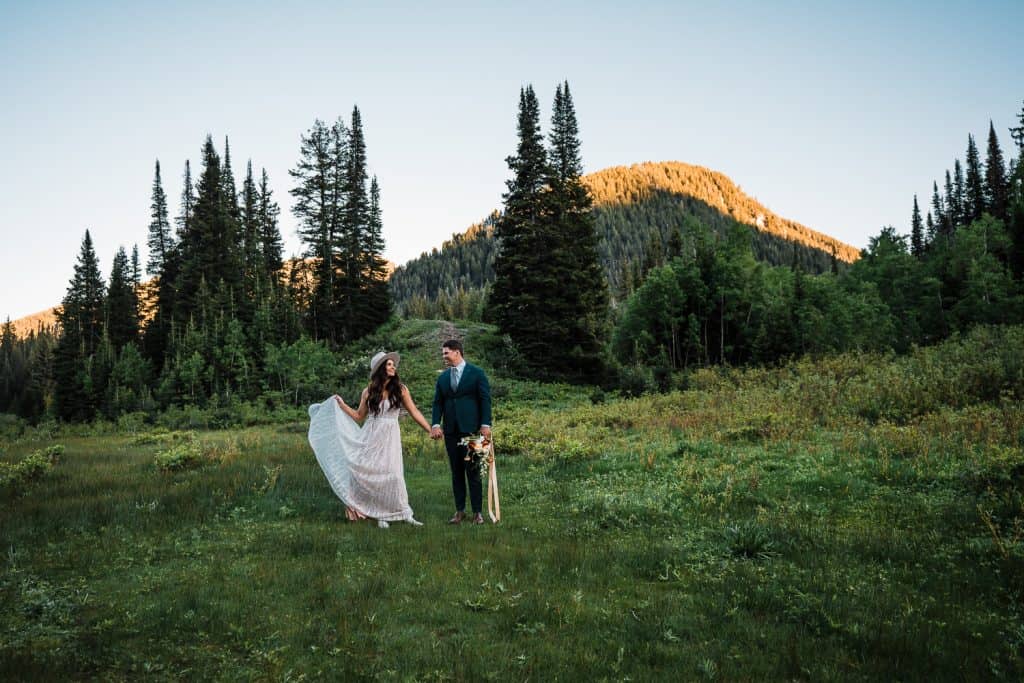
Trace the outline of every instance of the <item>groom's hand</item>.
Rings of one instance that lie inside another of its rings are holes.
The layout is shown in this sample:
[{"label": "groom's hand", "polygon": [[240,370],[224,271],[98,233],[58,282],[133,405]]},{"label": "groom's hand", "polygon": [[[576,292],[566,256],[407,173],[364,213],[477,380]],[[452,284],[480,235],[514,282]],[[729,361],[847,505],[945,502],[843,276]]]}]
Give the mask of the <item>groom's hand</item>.
[{"label": "groom's hand", "polygon": [[481,430],[481,435],[485,437],[488,441],[492,440],[491,428],[486,426],[482,426],[480,432]]},{"label": "groom's hand", "polygon": [[443,437],[443,433],[440,427],[434,425],[430,432],[430,438],[435,439],[439,439]]}]

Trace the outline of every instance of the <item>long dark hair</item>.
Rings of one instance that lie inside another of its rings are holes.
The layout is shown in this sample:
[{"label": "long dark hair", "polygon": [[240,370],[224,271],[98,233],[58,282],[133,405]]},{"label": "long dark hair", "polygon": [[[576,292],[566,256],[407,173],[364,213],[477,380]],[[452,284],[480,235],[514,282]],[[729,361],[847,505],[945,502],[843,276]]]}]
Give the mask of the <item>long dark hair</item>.
[{"label": "long dark hair", "polygon": [[379,415],[385,391],[388,395],[390,407],[401,403],[402,385],[396,369],[394,377],[387,377],[387,358],[371,376],[367,399],[369,412],[374,415]]}]

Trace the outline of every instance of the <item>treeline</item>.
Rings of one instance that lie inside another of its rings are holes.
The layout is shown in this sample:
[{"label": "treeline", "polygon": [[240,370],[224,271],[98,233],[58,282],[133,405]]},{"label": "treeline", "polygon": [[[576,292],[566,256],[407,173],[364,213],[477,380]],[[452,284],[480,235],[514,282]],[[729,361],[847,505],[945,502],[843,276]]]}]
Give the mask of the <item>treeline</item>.
[{"label": "treeline", "polygon": [[614,335],[613,348],[620,357],[635,358],[638,364],[675,369],[715,363],[766,363],[797,354],[862,349],[893,349],[902,353],[914,345],[926,345],[981,324],[1024,323],[1024,109],[1018,127],[1011,129],[1018,157],[1006,164],[994,128],[990,125],[986,159],[982,163],[973,136],[969,136],[965,165],[955,160],[953,173],[946,172],[946,194],[933,187],[932,209],[923,219],[915,196],[908,236],[888,226],[872,239],[858,261],[840,272],[812,276],[799,267],[772,267],[756,262],[746,236],[738,230],[724,239],[707,230],[687,235],[680,253],[666,265],[648,272],[642,285],[625,303]]},{"label": "treeline", "polygon": [[185,161],[180,208],[172,226],[158,161],[153,179],[146,271],[153,278],[143,284],[136,248],[129,259],[124,248],[117,249],[108,279],[101,274],[90,232],[86,231],[59,314],[56,335],[43,331],[19,340],[7,324],[0,345],[0,410],[36,420],[47,414],[71,422],[185,405],[226,405],[262,397],[269,403],[292,403],[301,399],[301,387],[321,383],[317,375],[331,375],[336,369],[331,349],[374,330],[391,315],[377,180],[368,177],[366,149],[359,109],[354,107],[350,121],[339,119],[331,126],[318,120],[302,137],[298,163],[290,172],[305,258],[283,261],[278,212],[265,169],[257,178],[249,161],[241,191],[237,191],[227,139],[222,158],[209,135],[204,142],[198,176],[193,180],[191,164]]},{"label": "treeline", "polygon": [[[610,168],[582,177],[582,182],[594,200],[593,216],[598,239],[598,254],[614,302],[624,301],[640,285],[646,272],[669,261],[678,237],[707,228],[724,238],[737,226],[749,232],[755,258],[773,265],[798,266],[809,273],[824,273],[843,266],[857,257],[857,252],[850,247],[792,221],[783,219],[747,196],[726,176],[702,167],[673,162]],[[410,317],[475,317],[494,277],[494,260],[498,252],[493,229],[500,214],[496,213],[435,249],[397,268],[391,279],[391,290],[397,311]]]}]

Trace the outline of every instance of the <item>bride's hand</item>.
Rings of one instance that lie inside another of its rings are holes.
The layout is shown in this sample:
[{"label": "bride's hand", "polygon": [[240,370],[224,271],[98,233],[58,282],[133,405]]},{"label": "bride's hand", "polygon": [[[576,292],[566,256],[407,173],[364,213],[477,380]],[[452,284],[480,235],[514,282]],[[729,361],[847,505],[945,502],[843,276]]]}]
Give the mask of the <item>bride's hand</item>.
[{"label": "bride's hand", "polygon": [[340,407],[345,407],[345,404],[346,405],[344,401],[340,396],[336,394],[334,397]]}]

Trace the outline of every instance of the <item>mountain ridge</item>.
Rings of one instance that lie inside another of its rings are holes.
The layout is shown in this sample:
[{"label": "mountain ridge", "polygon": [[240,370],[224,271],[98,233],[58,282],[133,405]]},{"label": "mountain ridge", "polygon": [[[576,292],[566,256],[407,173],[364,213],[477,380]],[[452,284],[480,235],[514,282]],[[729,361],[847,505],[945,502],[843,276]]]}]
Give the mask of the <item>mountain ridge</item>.
[{"label": "mountain ridge", "polygon": [[[740,222],[754,228],[828,253],[832,247],[836,247],[836,257],[849,264],[859,258],[860,250],[829,235],[777,214],[743,191],[741,187],[726,174],[706,167],[678,161],[651,162],[646,161],[626,166],[612,166],[582,177],[597,206],[620,203],[611,191],[617,177],[624,176],[632,181],[629,187],[620,187],[620,194],[627,189],[636,197],[656,191],[665,191],[684,194],[700,199],[712,207]],[[728,197],[740,196],[738,201],[728,202]],[[701,185],[712,185],[713,189],[702,190]],[[638,181],[648,181],[644,185]]]},{"label": "mountain ridge", "polygon": [[[742,191],[741,187],[726,174],[701,166],[678,161],[646,162],[613,166],[583,176],[583,182],[591,193],[599,216],[599,230],[603,229],[602,256],[612,285],[621,287],[626,276],[613,270],[610,264],[621,260],[609,248],[609,234],[617,234],[614,222],[624,218],[613,214],[623,212],[628,226],[632,209],[663,199],[679,203],[681,212],[690,215],[712,212],[749,227],[764,240],[779,240],[850,263],[860,257],[858,249],[824,233],[779,215]],[[492,233],[496,210],[485,220],[453,235],[437,247],[396,267],[392,263],[389,273],[399,306],[411,295],[401,287],[403,278],[425,260],[434,259],[449,249],[460,252],[457,272],[437,275],[446,282],[435,282],[427,297],[443,291],[481,287],[494,275],[491,269],[496,251]],[[12,321],[16,335],[23,337],[43,326],[49,329],[56,324],[56,312],[59,305]],[[665,231],[676,227],[663,224],[641,236],[641,241],[667,241]],[[639,221],[651,221],[650,216],[636,218],[635,232],[641,233]],[[643,246],[633,244],[632,253],[643,255]]]},{"label": "mountain ridge", "polygon": [[[615,300],[627,297],[650,267],[665,263],[675,235],[705,230],[722,237],[737,227],[750,230],[752,254],[759,260],[775,266],[799,267],[809,273],[822,273],[858,259],[860,250],[824,233],[782,217],[748,195],[724,173],[684,162],[668,161],[609,167],[584,176],[582,180],[594,199],[595,228],[598,236],[598,255]],[[400,314],[431,315],[431,302],[466,300],[466,294],[480,291],[494,279],[493,265],[498,249],[493,230],[500,213],[496,212],[431,250],[397,268],[391,279],[392,297]]]}]

